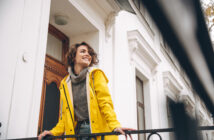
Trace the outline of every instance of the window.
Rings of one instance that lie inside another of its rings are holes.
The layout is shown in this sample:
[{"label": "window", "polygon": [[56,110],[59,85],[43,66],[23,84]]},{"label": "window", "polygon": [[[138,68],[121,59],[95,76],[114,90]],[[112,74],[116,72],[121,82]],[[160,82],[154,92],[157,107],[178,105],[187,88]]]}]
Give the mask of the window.
[{"label": "window", "polygon": [[[143,84],[143,83],[137,76],[136,79],[136,86],[137,102],[137,113],[138,125],[138,129],[140,130],[144,130],[145,128],[145,115],[144,100]],[[139,134],[138,137],[139,140],[146,140],[145,134]]]},{"label": "window", "polygon": [[[172,102],[172,99],[168,97],[167,98],[167,112],[168,126],[169,128],[173,128],[172,120],[173,122],[172,118],[172,115],[169,107],[169,103]],[[169,138],[170,140],[174,140],[174,133],[173,132],[169,132]]]},{"label": "window", "polygon": [[62,62],[62,49],[63,51],[62,41],[57,38],[51,34],[49,33],[48,33],[47,48],[46,53],[50,56],[58,60],[58,61]]}]

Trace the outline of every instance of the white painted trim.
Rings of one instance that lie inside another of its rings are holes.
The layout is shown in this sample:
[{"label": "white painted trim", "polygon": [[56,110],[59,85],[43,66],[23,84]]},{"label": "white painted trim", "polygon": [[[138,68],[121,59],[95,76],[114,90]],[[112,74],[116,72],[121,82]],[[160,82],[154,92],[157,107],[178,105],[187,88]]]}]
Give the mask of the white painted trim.
[{"label": "white painted trim", "polygon": [[142,61],[146,63],[146,64],[149,68],[151,72],[155,69],[155,68],[161,61],[161,60],[157,54],[151,46],[145,39],[138,30],[131,30],[133,31],[128,31],[128,39],[130,51],[130,54],[131,60],[135,59],[135,55],[139,57],[141,60]]},{"label": "white painted trim", "polygon": [[[141,70],[136,67],[135,68],[135,75],[134,79],[135,78],[134,84],[135,88],[134,86],[135,92],[134,91],[135,95],[136,96],[137,96],[136,89],[136,76],[141,79],[143,83],[144,105],[145,117],[144,115],[145,119],[145,127],[146,129],[150,129],[153,128],[152,125],[152,117],[151,102],[151,98],[152,98],[150,94],[150,90],[151,82],[150,84],[151,79],[150,81],[147,76],[143,74],[145,72],[141,72],[144,70]],[[137,109],[137,106],[136,107]]]},{"label": "white painted trim", "polygon": [[91,21],[91,25],[92,24],[99,30],[105,30],[105,28],[104,24],[102,25],[98,23],[97,22],[85,9],[84,10],[82,6],[78,4],[76,0],[69,0],[69,2],[83,15],[90,23]]},{"label": "white painted trim", "polygon": [[163,72],[164,89],[167,90],[167,89],[177,96],[179,96],[179,95],[183,88],[181,84],[177,81],[175,77],[170,71],[165,71],[167,72]]},{"label": "white painted trim", "polygon": [[133,1],[134,0],[128,0],[128,1],[136,14],[139,20],[146,29],[149,35],[152,39],[153,41],[154,39],[154,35],[155,35],[153,31],[146,20],[145,19],[142,15],[141,13],[136,7]]},{"label": "white painted trim", "polygon": [[190,113],[189,114],[192,116],[195,116],[195,112],[196,110],[195,109],[196,105],[192,98],[188,95],[181,95],[180,98],[181,102],[182,100],[186,106],[186,111]]},{"label": "white painted trim", "polygon": [[[134,69],[131,71],[135,71],[134,79],[135,79],[137,75],[143,82],[143,86],[145,109],[145,125],[146,129],[150,129],[153,128],[153,123],[152,118],[155,116],[152,116],[152,103],[151,86],[151,82],[152,72],[158,64],[160,62],[160,58],[157,55],[151,48],[151,47],[141,35],[139,31],[135,30],[128,32],[128,44],[130,52],[130,62],[133,67],[132,69]],[[136,97],[136,80],[135,80],[133,85],[135,90],[134,92]],[[152,63],[152,65],[149,64]]]},{"label": "white painted trim", "polygon": [[108,15],[106,20],[105,21],[105,36],[107,42],[111,37],[111,30],[115,23],[115,17],[119,14],[115,12],[110,12],[112,13],[108,13],[110,14]]},{"label": "white painted trim", "polygon": [[[48,30],[49,20],[50,9],[51,1],[49,0],[42,1],[41,6],[40,21],[40,23],[38,41],[36,52],[35,72],[34,73],[34,83],[32,88],[32,92],[31,105],[31,111],[29,111],[28,125],[28,129],[26,133],[26,136],[29,137],[33,137],[37,136],[38,127],[39,115],[40,109],[40,105],[43,83],[44,65],[45,61],[46,47]],[[41,70],[41,66],[43,66],[42,68]]]},{"label": "white painted trim", "polygon": [[117,0],[107,0],[107,1],[112,8],[112,10],[113,8],[115,12],[119,12],[121,10],[118,3],[117,4]]},{"label": "white painted trim", "polygon": [[188,95],[181,95],[180,99],[184,101],[185,103],[189,105],[193,108],[194,108],[195,104],[195,103],[192,98]]}]

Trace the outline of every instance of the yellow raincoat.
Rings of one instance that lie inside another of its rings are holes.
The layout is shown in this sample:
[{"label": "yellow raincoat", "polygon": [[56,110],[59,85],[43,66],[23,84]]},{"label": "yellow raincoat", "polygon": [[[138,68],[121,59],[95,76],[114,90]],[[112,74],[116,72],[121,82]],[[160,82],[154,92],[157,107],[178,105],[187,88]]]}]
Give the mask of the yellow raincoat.
[{"label": "yellow raincoat", "polygon": [[[116,117],[116,115],[114,111],[112,101],[107,84],[108,80],[103,71],[99,69],[95,68],[89,68],[89,71],[86,76],[86,87],[88,106],[90,125],[91,133],[96,133],[111,132],[117,127],[121,127],[121,126]],[[61,113],[59,120],[57,124],[51,131],[51,133],[55,136],[59,136],[64,134],[67,135],[73,135],[75,134],[74,129],[77,123],[74,117],[73,98],[72,94],[72,90],[70,76],[68,75],[62,80],[59,88],[60,90],[60,102],[61,110],[60,115]],[[116,140],[119,138],[116,136],[105,136],[105,140]],[[102,138],[98,137],[98,140]]]}]

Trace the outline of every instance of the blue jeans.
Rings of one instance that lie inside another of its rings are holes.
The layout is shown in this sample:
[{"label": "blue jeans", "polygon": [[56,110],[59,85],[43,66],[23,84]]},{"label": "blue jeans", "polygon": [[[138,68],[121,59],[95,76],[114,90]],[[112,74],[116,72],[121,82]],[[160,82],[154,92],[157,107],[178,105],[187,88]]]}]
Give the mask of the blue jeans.
[{"label": "blue jeans", "polygon": [[[85,123],[80,124],[79,129],[78,133],[77,131],[76,134],[90,134],[91,133],[90,130],[90,125],[89,124],[84,122]],[[91,138],[85,137],[81,137],[83,138],[78,138],[78,140],[91,140]]]}]

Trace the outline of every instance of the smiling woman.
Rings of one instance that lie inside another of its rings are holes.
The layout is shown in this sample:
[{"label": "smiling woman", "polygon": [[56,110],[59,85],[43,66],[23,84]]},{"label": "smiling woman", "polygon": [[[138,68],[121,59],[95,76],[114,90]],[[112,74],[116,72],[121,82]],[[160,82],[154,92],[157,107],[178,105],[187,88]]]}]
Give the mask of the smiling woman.
[{"label": "smiling woman", "polygon": [[[91,58],[92,59],[90,55],[89,54],[87,47],[82,45],[82,46],[79,47],[76,54],[75,64],[76,64],[74,68],[77,68],[77,66],[80,66],[84,68],[89,66],[91,62]],[[79,74],[79,71],[77,71],[77,69],[73,71],[77,72],[76,74]],[[78,68],[81,69],[83,68]]]},{"label": "smiling woman", "polygon": [[71,68],[75,69],[75,67],[83,67],[81,68],[92,66],[98,64],[99,60],[97,59],[97,55],[93,49],[90,45],[84,42],[83,42],[79,44],[75,44],[73,47],[72,46],[68,54],[68,65],[72,67]]},{"label": "smiling woman", "polygon": [[[103,71],[97,68],[93,68],[92,66],[98,63],[97,55],[91,46],[84,42],[72,46],[67,56],[68,58],[68,64],[71,69],[68,75],[62,80],[59,88],[60,90],[60,105],[61,107],[60,112],[60,116],[59,120],[57,124],[54,128],[49,131],[45,131],[39,135],[39,140],[43,137],[47,135],[52,135],[57,136],[65,134],[68,135],[89,133],[93,133],[110,132],[115,131],[124,134],[124,130],[133,130],[133,129],[121,127],[119,121],[117,120],[112,101],[107,84],[108,80]],[[119,138],[116,136],[106,136],[105,139],[108,140],[116,140]],[[89,140],[89,138],[85,137],[81,140]],[[100,140],[101,136],[96,139]]]}]

